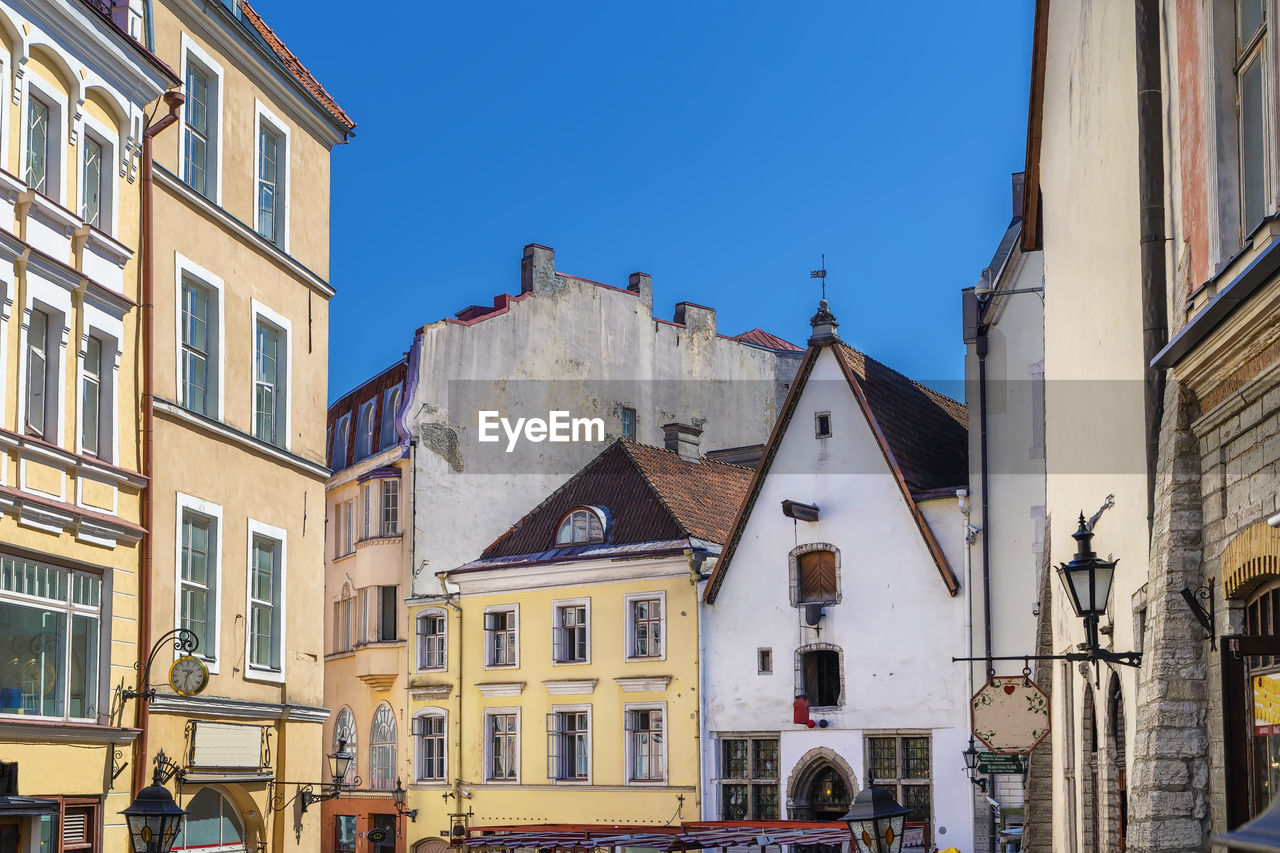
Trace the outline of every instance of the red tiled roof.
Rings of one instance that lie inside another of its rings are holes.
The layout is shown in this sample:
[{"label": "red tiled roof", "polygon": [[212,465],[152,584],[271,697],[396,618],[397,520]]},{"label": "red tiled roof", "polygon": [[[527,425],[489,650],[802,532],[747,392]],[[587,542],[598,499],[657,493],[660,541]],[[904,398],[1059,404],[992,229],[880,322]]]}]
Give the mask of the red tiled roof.
[{"label": "red tiled roof", "polygon": [[751,481],[752,470],[712,460],[688,461],[674,452],[618,439],[484,550],[480,559],[540,554],[554,547],[557,529],[564,516],[576,506],[602,507],[610,517],[606,543],[613,545],[690,538],[721,544],[726,541],[734,519]]},{"label": "red tiled roof", "polygon": [[291,51],[246,0],[241,0],[241,7],[244,17],[263,39],[294,76],[330,114],[349,131],[355,128],[356,123],[338,104],[333,97]]},{"label": "red tiled roof", "polygon": [[760,328],[756,328],[733,337],[732,340],[750,344],[768,349],[785,351],[804,352],[803,348],[795,345]]}]

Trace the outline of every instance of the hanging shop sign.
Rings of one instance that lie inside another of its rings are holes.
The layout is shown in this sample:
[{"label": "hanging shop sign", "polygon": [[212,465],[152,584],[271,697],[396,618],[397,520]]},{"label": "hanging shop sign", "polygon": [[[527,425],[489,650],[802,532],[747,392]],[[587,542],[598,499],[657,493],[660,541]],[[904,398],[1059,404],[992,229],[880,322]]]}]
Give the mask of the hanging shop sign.
[{"label": "hanging shop sign", "polygon": [[978,752],[977,770],[984,774],[1020,774],[1026,772],[1028,756],[1021,754],[1000,754],[988,752]]},{"label": "hanging shop sign", "polygon": [[194,768],[205,768],[255,770],[265,765],[263,758],[264,726],[239,724],[199,720],[190,722],[193,729],[190,766]]},{"label": "hanging shop sign", "polygon": [[1268,674],[1253,677],[1253,717],[1255,734],[1259,736],[1270,736],[1280,734],[1280,674]]},{"label": "hanging shop sign", "polygon": [[973,732],[992,753],[1011,755],[1030,753],[1050,732],[1049,700],[1046,694],[1028,676],[993,676],[972,698],[971,705]]}]

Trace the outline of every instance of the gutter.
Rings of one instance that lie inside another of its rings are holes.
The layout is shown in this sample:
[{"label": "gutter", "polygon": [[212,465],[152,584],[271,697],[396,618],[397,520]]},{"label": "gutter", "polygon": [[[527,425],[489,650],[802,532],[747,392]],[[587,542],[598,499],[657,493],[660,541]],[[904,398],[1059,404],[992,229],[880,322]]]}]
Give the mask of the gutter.
[{"label": "gutter", "polygon": [[988,351],[988,339],[985,327],[976,341],[979,369],[979,410],[981,423],[980,442],[980,476],[982,495],[982,520],[984,543],[982,550],[983,604],[986,671],[988,675],[994,674],[992,643],[992,631],[990,573],[990,550],[988,546],[991,541],[990,528],[991,524],[988,455],[988,425],[986,359]]}]

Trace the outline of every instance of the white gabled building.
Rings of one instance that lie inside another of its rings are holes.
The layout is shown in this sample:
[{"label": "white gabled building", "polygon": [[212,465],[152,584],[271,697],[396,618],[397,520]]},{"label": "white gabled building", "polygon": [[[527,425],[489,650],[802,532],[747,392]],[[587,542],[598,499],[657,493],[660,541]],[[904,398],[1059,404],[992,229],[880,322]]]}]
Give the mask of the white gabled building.
[{"label": "white gabled building", "polygon": [[703,818],[839,820],[858,791],[872,784],[889,789],[907,807],[923,845],[973,850],[973,794],[961,757],[970,737],[964,667],[950,658],[964,654],[964,598],[961,592],[965,521],[956,492],[967,483],[966,417],[963,405],[921,386],[839,341],[825,299],[813,321],[814,334],[724,553],[703,591]]}]

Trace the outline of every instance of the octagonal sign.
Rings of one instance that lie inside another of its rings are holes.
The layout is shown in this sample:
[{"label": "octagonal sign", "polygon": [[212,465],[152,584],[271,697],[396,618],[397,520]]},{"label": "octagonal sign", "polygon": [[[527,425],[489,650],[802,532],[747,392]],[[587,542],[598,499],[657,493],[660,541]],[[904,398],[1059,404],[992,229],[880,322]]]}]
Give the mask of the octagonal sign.
[{"label": "octagonal sign", "polygon": [[1050,717],[1048,696],[1032,681],[1024,676],[993,676],[971,699],[972,722],[974,734],[992,753],[1011,754],[1030,753],[1050,732]]}]

